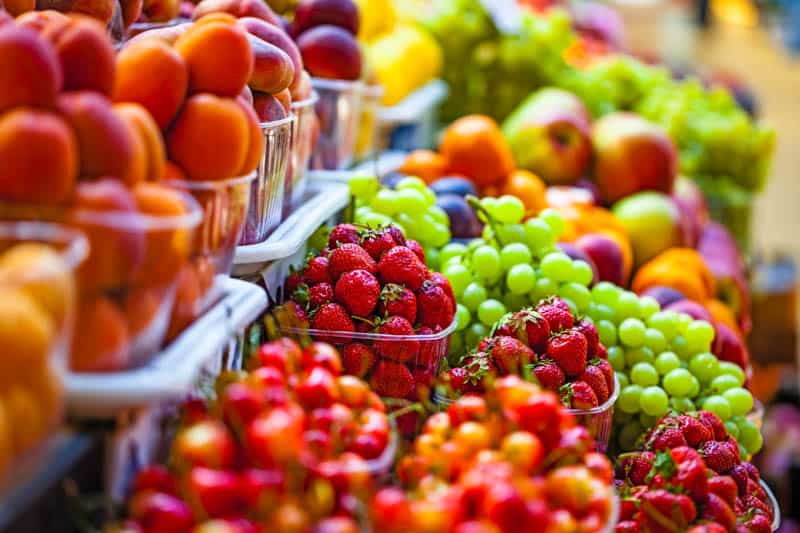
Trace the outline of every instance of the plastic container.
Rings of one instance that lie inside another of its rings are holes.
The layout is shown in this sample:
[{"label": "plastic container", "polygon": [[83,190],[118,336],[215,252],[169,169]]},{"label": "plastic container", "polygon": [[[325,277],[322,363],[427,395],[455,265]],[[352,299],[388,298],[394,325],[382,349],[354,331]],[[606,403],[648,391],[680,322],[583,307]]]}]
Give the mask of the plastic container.
[{"label": "plastic container", "polygon": [[318,96],[318,100],[315,106],[316,115],[319,121],[319,135],[316,146],[312,154],[310,167],[313,169],[334,170],[347,168],[353,163],[359,126],[361,104],[363,93],[363,84],[358,81],[352,81],[312,78],[312,86]]},{"label": "plastic container", "polygon": [[771,526],[771,529],[774,533],[780,529],[781,521],[781,512],[779,503],[773,492],[766,482],[762,478],[759,483],[767,495],[768,502],[767,502],[773,513],[773,518]]},{"label": "plastic container", "polygon": [[438,126],[438,105],[448,96],[448,88],[446,83],[441,80],[433,80],[415,91],[394,106],[380,109],[378,116],[378,135],[377,146],[379,150],[391,150],[410,151],[418,149],[434,147],[435,134]]},{"label": "plastic container", "polygon": [[74,273],[88,253],[88,241],[79,232],[57,225],[25,221],[0,223],[0,341],[2,345],[0,361],[0,407],[4,421],[0,428],[0,488],[4,485],[4,473],[22,456],[35,450],[61,422],[63,413],[63,377],[67,353],[73,331],[76,302],[76,285]]},{"label": "plastic container", "polygon": [[[449,349],[450,336],[455,330],[457,322],[455,317],[450,325],[439,333],[424,335],[417,334],[404,336],[385,334],[321,330],[302,327],[296,324],[289,326],[281,326],[281,333],[296,337],[309,336],[314,340],[330,343],[335,346],[342,352],[351,344],[356,343],[364,344],[372,348],[378,357],[376,365],[364,379],[371,382],[374,391],[383,397],[408,399],[417,398],[427,398],[440,367],[440,363],[447,354]],[[396,386],[397,382],[386,383],[376,382],[374,374],[380,365],[386,363],[403,366],[408,370],[407,376],[413,384],[410,389]],[[395,353],[395,360],[406,359],[400,363],[381,357],[381,353],[391,351]],[[288,321],[283,324],[292,323]]]},{"label": "plastic container", "polygon": [[291,156],[286,174],[283,215],[284,219],[289,216],[292,210],[300,204],[304,197],[307,186],[309,163],[314,144],[315,133],[318,127],[318,120],[315,113],[315,105],[319,99],[315,92],[309,99],[291,103],[291,109],[296,119],[294,123],[292,138]]},{"label": "plastic container", "polygon": [[192,391],[200,375],[208,365],[213,365],[232,337],[242,331],[266,309],[267,299],[263,290],[257,286],[240,280],[226,279],[222,281],[223,297],[168,346],[154,357],[148,364],[139,368],[110,374],[94,373],[67,373],[65,377],[66,400],[70,413],[80,418],[111,418],[123,410],[150,405],[173,399],[180,399]]},{"label": "plastic container", "polygon": [[257,176],[251,187],[250,206],[243,235],[240,244],[252,244],[264,241],[281,222],[283,215],[284,196],[286,175],[291,152],[292,132],[296,118],[292,116],[281,120],[260,124],[265,140],[265,149],[257,169]]},{"label": "plastic container", "polygon": [[192,256],[180,273],[167,339],[172,340],[220,296],[221,286],[214,281],[220,276],[228,276],[231,272],[235,250],[242,234],[250,203],[252,184],[256,177],[256,171],[246,176],[216,181],[180,181],[166,182],[169,186],[190,193],[203,211],[203,219],[196,233]]},{"label": "plastic container", "polygon": [[359,129],[356,144],[354,159],[359,162],[373,158],[379,153],[380,149],[378,145],[378,130],[379,122],[378,117],[384,92],[383,86],[378,85],[372,85],[364,87],[359,122]]},{"label": "plastic container", "polygon": [[606,402],[599,406],[591,409],[567,409],[575,418],[577,423],[586,427],[596,442],[597,451],[605,453],[608,448],[613,425],[614,406],[620,393],[620,384],[615,374],[614,385],[614,390],[611,394]]}]

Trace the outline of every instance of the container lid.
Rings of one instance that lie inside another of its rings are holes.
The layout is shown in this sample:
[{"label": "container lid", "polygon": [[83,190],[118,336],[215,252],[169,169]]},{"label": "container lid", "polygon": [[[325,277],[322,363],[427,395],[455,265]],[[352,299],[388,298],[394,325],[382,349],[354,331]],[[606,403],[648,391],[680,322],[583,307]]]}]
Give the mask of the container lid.
[{"label": "container lid", "polygon": [[378,115],[380,123],[407,123],[419,121],[429,116],[433,109],[441,103],[447,96],[449,91],[446,83],[440,79],[435,79],[411,93],[398,103],[391,107],[384,107],[379,110]]}]

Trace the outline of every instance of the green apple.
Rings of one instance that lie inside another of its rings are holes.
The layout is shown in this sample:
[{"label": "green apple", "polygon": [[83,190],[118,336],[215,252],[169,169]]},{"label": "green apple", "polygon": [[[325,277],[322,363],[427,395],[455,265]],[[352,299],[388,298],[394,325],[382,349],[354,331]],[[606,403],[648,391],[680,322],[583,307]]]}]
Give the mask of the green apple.
[{"label": "green apple", "polygon": [[676,205],[668,195],[658,192],[645,191],[633,194],[621,200],[612,206],[612,212],[625,227],[634,252],[634,261],[637,266],[646,262],[668,248],[683,245],[683,232],[679,222],[680,213]]}]

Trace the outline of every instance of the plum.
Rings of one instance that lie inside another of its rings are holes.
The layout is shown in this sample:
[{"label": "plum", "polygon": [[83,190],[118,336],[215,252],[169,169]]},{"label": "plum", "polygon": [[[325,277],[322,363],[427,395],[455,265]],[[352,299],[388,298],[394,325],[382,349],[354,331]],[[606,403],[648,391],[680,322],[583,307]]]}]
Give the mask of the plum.
[{"label": "plum", "polygon": [[666,309],[674,312],[687,314],[696,320],[704,320],[710,323],[713,321],[712,317],[708,310],[699,303],[692,300],[685,299],[673,303],[667,306]]},{"label": "plum", "polygon": [[329,25],[322,25],[311,29],[303,33],[298,37],[297,42],[306,69],[312,76],[332,79],[355,80],[360,79],[362,68],[362,57],[360,48],[354,36],[340,27]]},{"label": "plum", "polygon": [[683,300],[686,298],[684,294],[674,288],[665,286],[651,286],[639,296],[648,296],[653,298],[659,303],[661,308],[664,309],[673,303]]},{"label": "plum", "polygon": [[430,187],[437,195],[454,194],[463,197],[469,195],[473,195],[477,196],[477,191],[472,181],[460,176],[444,176],[431,183]]},{"label": "plum", "polygon": [[480,236],[482,230],[482,226],[475,213],[463,197],[455,194],[444,194],[437,197],[436,204],[447,213],[450,221],[451,231],[453,238],[471,238]]}]

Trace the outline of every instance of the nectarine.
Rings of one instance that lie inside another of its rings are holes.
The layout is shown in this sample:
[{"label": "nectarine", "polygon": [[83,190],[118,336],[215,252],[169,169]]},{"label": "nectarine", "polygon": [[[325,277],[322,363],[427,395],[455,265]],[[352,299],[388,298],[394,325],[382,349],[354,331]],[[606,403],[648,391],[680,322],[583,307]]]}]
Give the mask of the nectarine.
[{"label": "nectarine", "polygon": [[312,28],[300,35],[297,39],[298,47],[301,53],[305,68],[314,76],[324,78],[351,80],[356,80],[360,78],[362,69],[362,56],[360,48],[354,36],[347,31],[337,26],[323,25]]},{"label": "nectarine", "polygon": [[248,33],[248,38],[251,47],[254,60],[254,66],[248,84],[252,89],[269,93],[276,93],[288,88],[294,79],[294,69],[288,55],[279,48]]},{"label": "nectarine", "polygon": [[51,106],[55,103],[56,97],[62,86],[63,78],[57,54],[52,46],[32,29],[11,24],[0,25],[0,88],[0,112],[16,107],[25,105],[47,107]]}]

